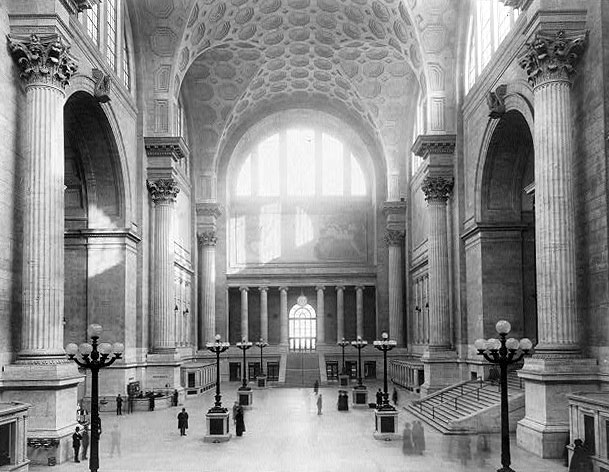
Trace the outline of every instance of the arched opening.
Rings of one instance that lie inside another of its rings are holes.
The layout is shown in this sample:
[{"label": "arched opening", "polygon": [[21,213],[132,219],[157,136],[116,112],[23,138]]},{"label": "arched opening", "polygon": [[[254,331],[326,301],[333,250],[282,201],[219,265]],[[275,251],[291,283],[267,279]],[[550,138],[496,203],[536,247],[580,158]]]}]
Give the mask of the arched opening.
[{"label": "arched opening", "polygon": [[311,351],[316,349],[316,313],[313,307],[307,303],[307,298],[303,295],[301,295],[294,306],[290,310],[288,318],[288,331],[289,347],[291,351]]},{"label": "arched opening", "polygon": [[492,133],[487,150],[480,187],[480,219],[475,228],[466,235],[466,254],[468,266],[468,300],[469,310],[479,321],[470,324],[470,338],[494,332],[495,323],[500,319],[508,319],[512,325],[513,336],[519,337],[526,336],[536,341],[537,330],[535,259],[534,174],[534,155],[533,142],[529,126],[522,114],[517,111],[508,111],[497,123]]}]

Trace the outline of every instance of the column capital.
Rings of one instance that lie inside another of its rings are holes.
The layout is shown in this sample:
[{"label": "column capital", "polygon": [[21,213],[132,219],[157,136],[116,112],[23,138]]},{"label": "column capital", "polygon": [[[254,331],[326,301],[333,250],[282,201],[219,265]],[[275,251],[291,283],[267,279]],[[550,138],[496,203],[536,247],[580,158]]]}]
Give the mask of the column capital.
[{"label": "column capital", "polygon": [[435,177],[428,177],[423,180],[421,187],[427,201],[433,201],[446,202],[452,192],[454,184],[454,180],[439,176]]},{"label": "column capital", "polygon": [[240,286],[239,289],[242,293],[245,292],[249,292],[249,287],[245,286]]},{"label": "column capital", "polygon": [[148,189],[152,197],[154,203],[168,203],[175,202],[178,194],[180,190],[175,180],[173,179],[159,179],[154,181],[148,180],[147,183]]},{"label": "column capital", "polygon": [[363,291],[365,288],[365,286],[363,285],[356,285],[355,288],[356,291]]},{"label": "column capital", "polygon": [[70,46],[57,34],[42,36],[32,34],[28,36],[14,35],[8,35],[9,48],[13,58],[21,70],[20,75],[26,85],[35,84],[48,84],[63,89],[69,84],[69,80],[78,68],[76,60],[69,52]]},{"label": "column capital", "polygon": [[567,32],[561,30],[557,32],[540,31],[536,33],[532,42],[526,45],[526,53],[517,61],[527,74],[530,85],[536,87],[549,82],[563,81],[571,83],[572,79],[576,72],[576,67],[586,48],[588,37],[588,31]]},{"label": "column capital", "polygon": [[289,289],[289,288],[285,286],[282,286],[278,287],[278,289],[281,293],[282,291],[287,293]]},{"label": "column capital", "polygon": [[384,237],[385,241],[388,246],[400,246],[404,244],[405,236],[405,231],[392,229],[388,229]]},{"label": "column capital", "polygon": [[315,285],[315,290],[318,291],[324,291],[326,287],[323,285],[317,285],[316,287]]},{"label": "column capital", "polygon": [[343,285],[337,285],[335,288],[335,289],[338,293],[338,291],[343,291],[345,290],[345,286]]},{"label": "column capital", "polygon": [[212,230],[207,230],[209,231],[203,231],[199,232],[197,236],[199,245],[204,246],[215,246],[217,242],[216,232]]},{"label": "column capital", "polygon": [[268,286],[260,286],[259,288],[258,286],[258,290],[262,293],[262,292],[266,292],[270,289],[269,288]]}]

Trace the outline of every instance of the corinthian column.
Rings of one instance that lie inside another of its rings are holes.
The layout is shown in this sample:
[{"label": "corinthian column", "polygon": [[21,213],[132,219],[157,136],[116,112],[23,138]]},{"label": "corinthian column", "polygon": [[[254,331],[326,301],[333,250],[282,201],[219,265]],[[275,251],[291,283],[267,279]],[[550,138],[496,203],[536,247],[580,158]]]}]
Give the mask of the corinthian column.
[{"label": "corinthian column", "polygon": [[574,201],[573,174],[572,116],[570,91],[575,68],[585,48],[587,34],[567,34],[562,31],[556,34],[538,33],[519,63],[527,71],[529,83],[533,86],[535,110],[534,139],[535,157],[535,217],[537,272],[538,336],[537,354],[571,355],[580,353],[576,290]]},{"label": "corinthian column", "polygon": [[153,351],[161,352],[174,350],[176,345],[175,332],[175,326],[171,318],[173,314],[173,295],[172,291],[174,272],[174,236],[173,232],[174,218],[174,205],[179,189],[174,179],[160,179],[155,181],[148,181],[147,185],[154,204],[154,222],[153,271],[152,306],[153,340]]},{"label": "corinthian column", "polygon": [[215,278],[215,252],[217,240],[215,231],[210,230],[198,233],[198,239],[200,251],[201,268],[200,277],[201,291],[200,295],[201,301],[201,313],[202,323],[199,324],[200,328],[200,345],[204,346],[206,342],[212,342],[216,334],[215,305],[215,293],[216,289]]},{"label": "corinthian column", "polygon": [[391,338],[396,340],[398,346],[403,346],[403,302],[402,279],[402,248],[404,244],[405,231],[388,229],[385,236],[385,240],[388,246],[388,284],[389,306],[389,333]]},{"label": "corinthian column", "polygon": [[345,286],[336,286],[335,291],[336,289],[337,303],[336,301],[337,317],[337,342],[342,340],[344,337],[344,292]]},{"label": "corinthian column", "polygon": [[268,336],[268,287],[264,286],[259,287],[260,295],[260,336],[263,340],[267,342],[269,341]]},{"label": "corinthian column", "polygon": [[364,286],[355,286],[356,294],[356,336],[359,337],[364,338],[364,322],[363,299],[363,294]]},{"label": "corinthian column", "polygon": [[425,194],[427,202],[429,222],[428,247],[429,282],[429,350],[446,350],[450,348],[451,339],[450,326],[448,260],[447,222],[446,203],[452,191],[453,185],[453,180],[442,177],[426,177],[422,184],[422,189]]},{"label": "corinthian column", "polygon": [[315,287],[317,294],[317,344],[325,344],[325,312],[324,293],[325,287],[320,285]]},{"label": "corinthian column", "polygon": [[288,314],[287,299],[287,295],[288,287],[279,287],[280,295],[280,344],[288,346]]},{"label": "corinthian column", "polygon": [[248,331],[249,319],[248,300],[248,296],[249,288],[244,286],[239,288],[241,295],[241,339],[248,340]]},{"label": "corinthian column", "polygon": [[64,148],[63,107],[65,99],[65,87],[77,67],[69,52],[69,48],[57,34],[47,36],[9,36],[9,48],[14,59],[17,63],[25,86],[26,101],[25,108],[26,121],[24,154],[25,168],[23,185],[24,197],[23,226],[22,305],[22,331],[19,361],[63,359],[64,272]]}]

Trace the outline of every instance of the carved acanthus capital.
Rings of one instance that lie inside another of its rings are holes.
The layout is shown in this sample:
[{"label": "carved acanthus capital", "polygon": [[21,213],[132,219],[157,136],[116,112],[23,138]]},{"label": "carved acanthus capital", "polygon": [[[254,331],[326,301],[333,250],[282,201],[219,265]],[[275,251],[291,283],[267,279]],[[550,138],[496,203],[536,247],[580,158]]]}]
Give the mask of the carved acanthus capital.
[{"label": "carved acanthus capital", "polygon": [[110,96],[109,96],[111,85],[111,79],[110,75],[106,74],[100,69],[92,68],[92,77],[95,83],[94,88],[94,96],[98,102],[103,103],[110,101]]},{"label": "carved acanthus capital", "polygon": [[205,231],[198,233],[198,241],[201,246],[215,246],[217,243],[216,231],[210,230],[209,231]]},{"label": "carved acanthus capital", "polygon": [[154,203],[160,203],[175,202],[178,194],[180,190],[175,180],[171,179],[160,179],[152,181],[148,180],[147,183],[148,189],[152,197]]},{"label": "carved acanthus capital", "polygon": [[405,236],[405,232],[401,230],[388,229],[384,237],[385,241],[388,246],[401,246],[404,244]]},{"label": "carved acanthus capital", "polygon": [[576,72],[576,67],[585,49],[587,42],[588,32],[567,33],[562,30],[556,33],[550,33],[541,31],[536,34],[532,43],[527,44],[527,52],[519,59],[519,64],[527,73],[529,83],[534,87],[547,82],[558,81],[570,81]]},{"label": "carved acanthus capital", "polygon": [[503,84],[498,86],[495,91],[489,91],[487,97],[487,103],[489,107],[489,117],[492,119],[500,119],[504,115],[506,111],[505,102],[505,96],[507,92],[507,85]]},{"label": "carved acanthus capital", "polygon": [[27,84],[42,83],[49,84],[64,88],[68,85],[71,77],[77,70],[77,65],[75,59],[69,53],[70,46],[64,42],[60,36],[56,34],[45,36],[32,35],[26,36],[9,35],[8,40],[11,53],[21,70],[20,76]]},{"label": "carved acanthus capital", "polygon": [[427,201],[439,201],[446,202],[452,192],[454,184],[454,180],[445,178],[440,176],[436,176],[434,177],[426,177],[422,183],[421,188],[425,195]]}]

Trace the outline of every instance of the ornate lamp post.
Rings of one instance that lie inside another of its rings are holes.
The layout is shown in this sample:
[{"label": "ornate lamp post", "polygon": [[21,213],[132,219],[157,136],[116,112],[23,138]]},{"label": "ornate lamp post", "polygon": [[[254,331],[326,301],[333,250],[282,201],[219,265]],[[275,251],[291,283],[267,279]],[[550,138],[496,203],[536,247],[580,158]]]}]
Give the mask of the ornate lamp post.
[{"label": "ornate lamp post", "polygon": [[260,372],[257,378],[258,383],[258,387],[265,387],[266,385],[266,376],[264,375],[263,364],[263,349],[268,346],[268,343],[263,340],[261,337],[259,341],[255,343],[256,345],[260,350]]},{"label": "ornate lamp post", "polygon": [[496,472],[515,472],[510,467],[511,462],[509,429],[508,394],[507,375],[508,365],[519,362],[529,351],[532,347],[532,343],[527,337],[519,341],[514,338],[506,339],[507,335],[511,330],[511,326],[509,322],[504,320],[499,320],[496,325],[496,329],[500,337],[499,339],[493,338],[487,340],[479,339],[474,342],[479,355],[483,355],[488,362],[494,364],[499,365],[501,374],[500,382],[501,390],[501,458],[502,468]]},{"label": "ornate lamp post", "polygon": [[397,430],[398,412],[393,405],[389,404],[389,399],[387,379],[387,352],[393,349],[398,343],[394,340],[390,340],[387,333],[383,331],[381,340],[375,340],[373,344],[375,348],[383,352],[384,369],[383,370],[384,388],[382,405],[375,410],[376,427],[374,437],[377,439],[390,439],[397,438]]},{"label": "ornate lamp post", "polygon": [[353,392],[353,402],[355,405],[366,406],[367,404],[367,389],[365,385],[363,385],[362,378],[362,369],[361,354],[361,350],[366,347],[368,343],[359,336],[356,338],[358,339],[351,342],[352,346],[358,349],[358,385],[354,387]]},{"label": "ornate lamp post", "polygon": [[351,343],[348,341],[344,339],[346,338],[341,338],[343,339],[336,344],[342,347],[342,364],[341,373],[339,376],[339,385],[344,386],[348,385],[348,376],[346,375],[345,362],[345,347],[349,345]]},{"label": "ornate lamp post", "polygon": [[241,342],[236,342],[236,347],[242,350],[243,354],[242,381],[242,386],[238,388],[239,404],[242,406],[247,407],[251,406],[253,395],[251,388],[247,384],[247,377],[246,354],[247,350],[253,346],[252,342],[248,342],[244,337]]},{"label": "ornate lamp post", "polygon": [[[98,344],[98,340],[103,330],[102,326],[98,324],[90,324],[88,332],[92,340],[91,344],[86,342],[79,345],[71,343],[66,346],[65,350],[69,358],[82,368],[91,369],[92,381],[91,404],[91,435],[89,469],[93,472],[97,472],[99,468],[99,440],[101,429],[101,423],[99,415],[99,370],[105,367],[112,365],[116,360],[121,358],[124,348],[123,343],[104,343]],[[80,353],[82,360],[74,357]]]},{"label": "ornate lamp post", "polygon": [[215,442],[228,441],[231,436],[229,432],[229,414],[227,408],[222,407],[220,388],[220,354],[224,352],[230,347],[230,343],[226,342],[221,342],[221,336],[217,333],[215,337],[215,342],[210,342],[206,343],[206,348],[211,352],[216,354],[216,386],[215,403],[213,407],[209,409],[206,415],[207,423],[207,434],[204,438],[204,442]]}]

